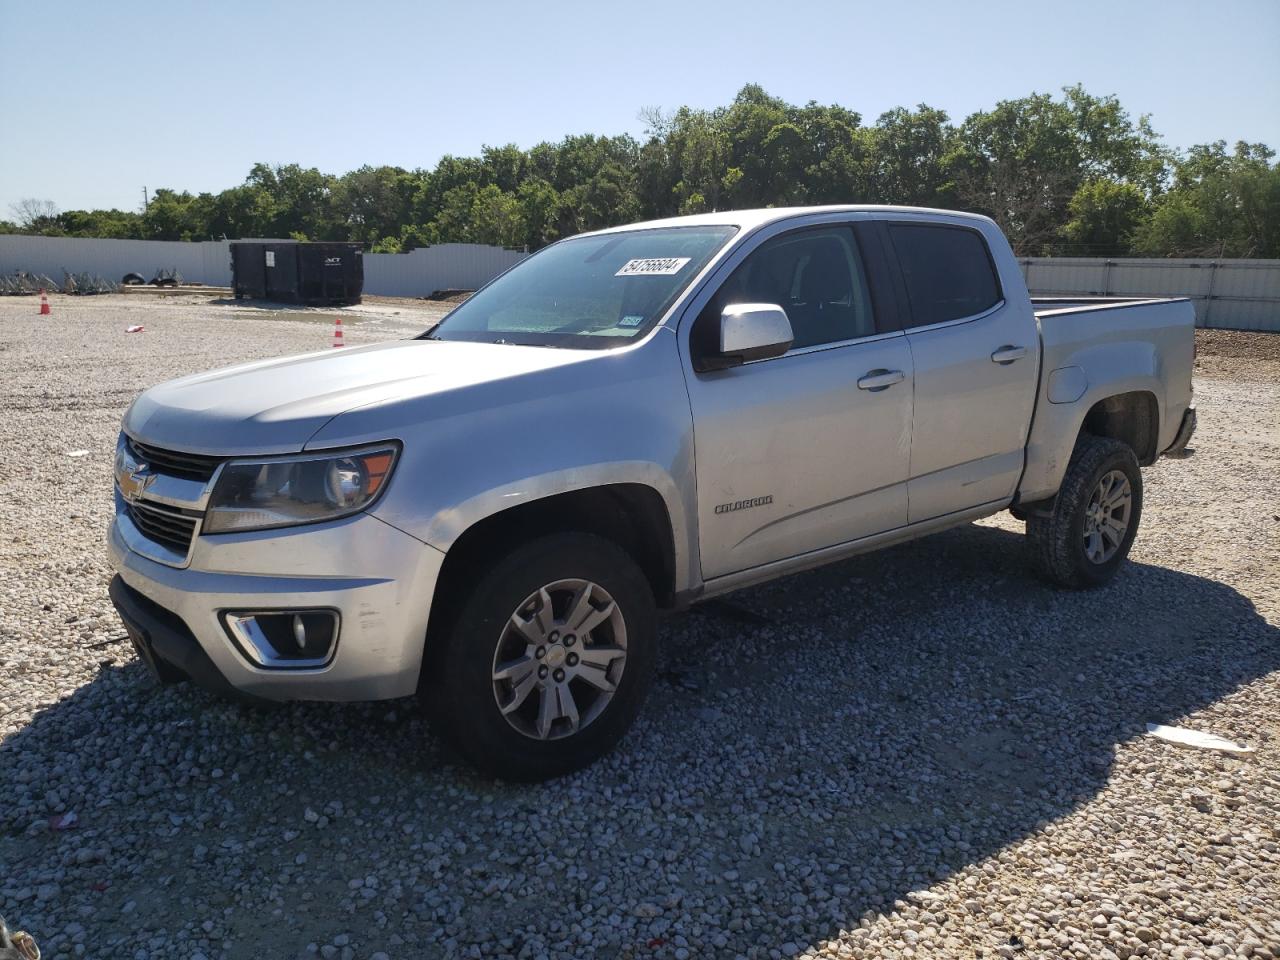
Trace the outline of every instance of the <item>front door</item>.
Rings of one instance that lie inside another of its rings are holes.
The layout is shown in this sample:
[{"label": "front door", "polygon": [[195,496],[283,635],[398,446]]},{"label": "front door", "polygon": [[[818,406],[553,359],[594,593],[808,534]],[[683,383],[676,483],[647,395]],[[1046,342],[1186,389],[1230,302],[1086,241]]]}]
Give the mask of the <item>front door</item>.
[{"label": "front door", "polygon": [[[697,325],[713,324],[724,306],[733,303],[776,303],[788,313],[796,339],[786,355],[709,373],[686,370],[694,424],[701,569],[705,581],[902,526],[907,522],[906,480],[908,476],[912,414],[913,360],[903,333],[877,329],[859,249],[851,227],[842,224],[792,231],[764,241],[741,262],[698,316]],[[691,338],[691,351],[698,340],[696,328]]]}]

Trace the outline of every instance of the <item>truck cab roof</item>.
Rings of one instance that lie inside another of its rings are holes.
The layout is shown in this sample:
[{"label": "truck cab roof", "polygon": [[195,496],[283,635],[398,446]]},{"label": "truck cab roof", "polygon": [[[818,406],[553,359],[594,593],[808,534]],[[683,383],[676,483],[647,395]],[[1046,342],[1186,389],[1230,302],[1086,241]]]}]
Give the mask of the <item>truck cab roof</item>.
[{"label": "truck cab roof", "polygon": [[853,204],[766,208],[705,213],[647,221],[603,229],[592,233],[602,234],[668,227],[693,226],[733,226],[746,231],[780,221],[814,215],[848,213],[869,213],[930,215],[949,218],[963,218],[990,224],[990,218],[977,214],[951,210],[905,206]]}]

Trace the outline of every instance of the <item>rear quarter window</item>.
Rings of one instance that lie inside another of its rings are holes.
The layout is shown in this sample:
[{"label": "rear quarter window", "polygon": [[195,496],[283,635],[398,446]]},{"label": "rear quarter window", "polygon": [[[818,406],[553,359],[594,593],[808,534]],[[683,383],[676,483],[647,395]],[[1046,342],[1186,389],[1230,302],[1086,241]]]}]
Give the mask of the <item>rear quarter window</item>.
[{"label": "rear quarter window", "polygon": [[910,326],[918,327],[969,317],[984,312],[1000,302],[1002,295],[997,275],[985,241],[979,233],[967,228],[924,224],[890,223],[889,231],[893,247],[903,273],[911,309]]}]

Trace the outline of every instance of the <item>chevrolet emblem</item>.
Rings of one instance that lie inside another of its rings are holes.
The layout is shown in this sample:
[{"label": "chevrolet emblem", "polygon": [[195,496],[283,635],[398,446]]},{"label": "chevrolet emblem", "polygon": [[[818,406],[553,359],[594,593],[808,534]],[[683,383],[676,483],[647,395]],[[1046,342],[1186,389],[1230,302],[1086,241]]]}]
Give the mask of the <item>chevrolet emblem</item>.
[{"label": "chevrolet emblem", "polygon": [[121,494],[126,500],[133,501],[138,500],[154,482],[156,478],[155,474],[149,473],[149,464],[126,462],[123,469],[117,473],[117,482],[120,488]]}]

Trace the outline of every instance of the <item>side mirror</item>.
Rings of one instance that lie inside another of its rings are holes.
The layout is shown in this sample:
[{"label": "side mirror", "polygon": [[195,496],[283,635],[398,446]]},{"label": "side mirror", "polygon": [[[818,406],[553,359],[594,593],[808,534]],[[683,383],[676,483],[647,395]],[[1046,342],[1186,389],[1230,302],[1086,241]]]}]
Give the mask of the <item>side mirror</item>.
[{"label": "side mirror", "polygon": [[700,370],[717,370],[740,365],[751,361],[781,356],[789,350],[795,338],[788,317],[782,307],[774,304],[748,304],[726,305],[719,319],[718,347],[701,358]]}]

